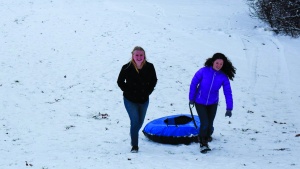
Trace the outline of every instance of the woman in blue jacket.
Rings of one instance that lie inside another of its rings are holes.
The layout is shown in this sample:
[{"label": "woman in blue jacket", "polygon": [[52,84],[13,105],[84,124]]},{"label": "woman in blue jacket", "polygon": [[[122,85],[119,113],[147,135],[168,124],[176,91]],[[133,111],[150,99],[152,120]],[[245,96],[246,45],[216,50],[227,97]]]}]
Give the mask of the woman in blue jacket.
[{"label": "woman in blue jacket", "polygon": [[208,58],[205,63],[203,67],[196,72],[191,82],[189,94],[189,105],[195,105],[198,115],[200,119],[200,129],[199,134],[200,148],[203,149],[204,148],[209,149],[208,143],[212,140],[211,134],[212,135],[214,129],[213,124],[217,109],[219,98],[219,91],[222,86],[226,101],[226,110],[225,117],[227,116],[231,117],[232,114],[233,104],[232,92],[229,80],[233,80],[235,73],[236,68],[232,64],[230,60],[222,53],[215,53],[212,58]]}]

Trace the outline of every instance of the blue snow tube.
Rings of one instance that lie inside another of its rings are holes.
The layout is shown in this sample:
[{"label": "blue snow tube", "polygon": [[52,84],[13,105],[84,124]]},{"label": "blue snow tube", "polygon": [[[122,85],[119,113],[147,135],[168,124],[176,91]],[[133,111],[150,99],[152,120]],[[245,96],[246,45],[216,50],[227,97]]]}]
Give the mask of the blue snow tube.
[{"label": "blue snow tube", "polygon": [[198,142],[198,139],[200,123],[199,117],[194,115],[195,125],[194,123],[191,115],[171,115],[173,116],[168,116],[153,120],[146,125],[143,130],[144,135],[153,141],[166,144],[189,144],[193,142]]}]

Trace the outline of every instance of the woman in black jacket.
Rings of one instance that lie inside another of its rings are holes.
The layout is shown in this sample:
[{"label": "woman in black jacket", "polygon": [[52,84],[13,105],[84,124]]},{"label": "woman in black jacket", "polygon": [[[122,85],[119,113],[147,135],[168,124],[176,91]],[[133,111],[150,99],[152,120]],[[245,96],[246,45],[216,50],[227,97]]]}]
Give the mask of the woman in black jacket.
[{"label": "woman in black jacket", "polygon": [[117,82],[119,86],[123,92],[124,100],[124,104],[127,112],[129,116],[130,120],[131,128],[130,126],[131,143],[132,147],[131,152],[138,152],[139,147],[138,146],[138,134],[143,124],[148,106],[149,102],[149,95],[153,92],[155,85],[156,87],[157,79],[155,69],[152,63],[148,62],[146,59],[145,50],[141,47],[138,46],[133,49],[132,53],[132,57],[131,61],[123,66],[119,74]]}]

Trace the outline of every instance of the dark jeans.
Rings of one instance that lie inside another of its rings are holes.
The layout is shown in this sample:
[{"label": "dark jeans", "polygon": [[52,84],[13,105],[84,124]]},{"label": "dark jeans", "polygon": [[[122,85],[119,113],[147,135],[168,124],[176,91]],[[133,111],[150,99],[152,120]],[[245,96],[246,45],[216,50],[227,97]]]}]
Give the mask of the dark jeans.
[{"label": "dark jeans", "polygon": [[198,115],[200,119],[200,129],[199,134],[200,138],[202,138],[206,139],[210,136],[211,136],[214,130],[213,124],[215,117],[217,109],[218,104],[208,105],[195,104],[196,110]]},{"label": "dark jeans", "polygon": [[149,104],[149,99],[144,103],[143,104],[135,103],[130,101],[124,97],[124,103],[125,107],[130,119],[130,127],[131,145],[134,146],[138,146],[138,139],[139,131],[141,128],[143,124],[146,114],[147,109]]}]

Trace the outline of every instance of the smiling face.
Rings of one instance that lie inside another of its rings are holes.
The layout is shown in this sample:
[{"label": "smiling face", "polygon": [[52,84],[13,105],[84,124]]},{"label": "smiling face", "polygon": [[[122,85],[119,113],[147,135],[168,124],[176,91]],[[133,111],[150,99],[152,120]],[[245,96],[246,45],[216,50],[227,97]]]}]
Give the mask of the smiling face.
[{"label": "smiling face", "polygon": [[132,55],[132,57],[137,66],[140,67],[145,59],[145,55],[144,51],[139,50],[135,50]]},{"label": "smiling face", "polygon": [[219,71],[223,66],[223,62],[225,62],[221,59],[216,59],[213,63],[213,69],[217,71]]}]

